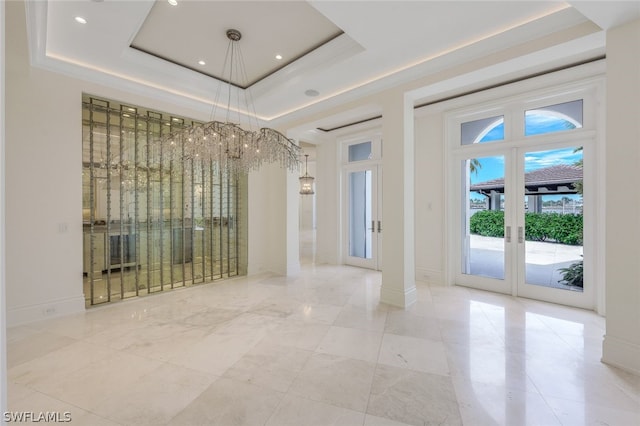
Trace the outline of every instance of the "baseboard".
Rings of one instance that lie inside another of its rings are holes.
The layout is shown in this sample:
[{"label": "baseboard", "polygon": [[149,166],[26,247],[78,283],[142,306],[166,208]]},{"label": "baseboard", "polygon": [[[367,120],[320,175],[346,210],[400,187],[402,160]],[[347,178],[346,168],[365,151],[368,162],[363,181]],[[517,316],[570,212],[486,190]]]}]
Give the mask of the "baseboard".
[{"label": "baseboard", "polygon": [[10,327],[63,316],[83,312],[85,311],[85,300],[83,295],[79,296],[52,300],[42,303],[11,308],[7,306],[7,326]]},{"label": "baseboard", "polygon": [[617,367],[640,376],[640,345],[636,343],[631,342],[609,335],[605,335],[604,340],[602,362]]},{"label": "baseboard", "polygon": [[416,267],[416,281],[423,282],[432,285],[444,285],[443,279],[443,275],[442,271],[436,270],[434,269],[422,268]]},{"label": "baseboard", "polygon": [[417,293],[415,285],[410,289],[403,291],[398,290],[386,287],[383,283],[381,290],[380,302],[402,308],[408,307],[415,303],[417,299]]}]

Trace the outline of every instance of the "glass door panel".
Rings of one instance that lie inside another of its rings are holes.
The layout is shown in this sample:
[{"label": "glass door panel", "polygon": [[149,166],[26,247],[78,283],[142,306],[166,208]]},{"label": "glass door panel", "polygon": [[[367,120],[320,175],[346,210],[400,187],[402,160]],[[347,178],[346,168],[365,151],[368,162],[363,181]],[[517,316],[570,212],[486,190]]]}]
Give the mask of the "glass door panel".
[{"label": "glass door panel", "polygon": [[349,173],[349,256],[367,259],[372,259],[371,237],[373,232],[371,194],[371,170],[354,172]]},{"label": "glass door panel", "polygon": [[460,175],[461,214],[460,231],[460,258],[461,262],[458,279],[461,284],[480,283],[480,287],[496,291],[508,292],[505,280],[507,273],[507,259],[505,230],[505,213],[505,155],[495,155],[461,160]]},{"label": "glass door panel", "polygon": [[347,217],[346,222],[347,226],[345,239],[346,243],[347,263],[356,266],[378,269],[379,263],[378,255],[381,238],[381,211],[378,207],[379,197],[378,190],[379,186],[378,182],[379,178],[378,166],[370,166],[347,170],[345,178],[346,190]]},{"label": "glass door panel", "polygon": [[540,151],[527,151],[522,154],[524,169],[524,247],[525,283],[555,289],[583,292],[583,182],[583,155],[582,147],[569,147],[559,149]]}]

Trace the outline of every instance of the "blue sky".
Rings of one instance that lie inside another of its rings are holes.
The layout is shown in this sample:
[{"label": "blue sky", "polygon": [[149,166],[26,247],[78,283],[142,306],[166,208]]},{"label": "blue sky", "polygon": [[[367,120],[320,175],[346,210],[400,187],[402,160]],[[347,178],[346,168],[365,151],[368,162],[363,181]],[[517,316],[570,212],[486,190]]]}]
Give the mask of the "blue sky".
[{"label": "blue sky", "polygon": [[[573,165],[582,158],[582,151],[574,152],[576,148],[565,148],[553,150],[525,153],[525,173],[546,167],[562,164]],[[538,114],[527,115],[525,133],[529,135],[549,133],[575,128],[573,124],[559,118]],[[504,177],[504,157],[500,156],[488,157],[477,158],[482,166],[476,172],[471,175],[471,184]],[[495,141],[504,139],[504,124],[502,123],[495,127],[482,138],[479,143]],[[548,200],[561,199],[561,195],[544,197]],[[569,198],[580,198],[577,195]]]}]

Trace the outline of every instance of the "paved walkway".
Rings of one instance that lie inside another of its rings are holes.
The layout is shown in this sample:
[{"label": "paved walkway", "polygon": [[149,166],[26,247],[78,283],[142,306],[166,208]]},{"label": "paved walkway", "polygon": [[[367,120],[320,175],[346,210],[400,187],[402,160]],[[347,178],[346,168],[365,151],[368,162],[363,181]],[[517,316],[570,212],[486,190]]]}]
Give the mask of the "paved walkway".
[{"label": "paved walkway", "polygon": [[[582,246],[573,246],[544,242],[525,241],[526,257],[526,282],[530,284],[544,285],[550,287],[580,291],[580,288],[559,284],[562,276],[558,270],[580,261],[583,250]],[[488,237],[472,235],[470,243],[471,251],[470,256],[471,274],[503,279],[504,271],[504,242],[502,238]]]}]

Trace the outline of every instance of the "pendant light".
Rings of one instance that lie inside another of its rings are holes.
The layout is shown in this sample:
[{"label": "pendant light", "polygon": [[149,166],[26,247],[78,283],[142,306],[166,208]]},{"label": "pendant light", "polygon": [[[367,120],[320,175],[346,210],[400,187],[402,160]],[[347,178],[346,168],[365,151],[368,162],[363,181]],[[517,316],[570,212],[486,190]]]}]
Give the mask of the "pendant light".
[{"label": "pendant light", "polygon": [[314,177],[308,176],[308,154],[305,154],[305,175],[299,178],[300,184],[300,195],[314,195]]}]

